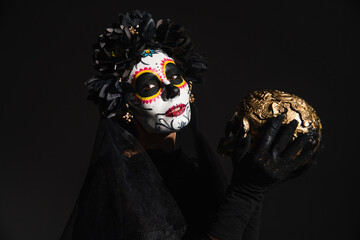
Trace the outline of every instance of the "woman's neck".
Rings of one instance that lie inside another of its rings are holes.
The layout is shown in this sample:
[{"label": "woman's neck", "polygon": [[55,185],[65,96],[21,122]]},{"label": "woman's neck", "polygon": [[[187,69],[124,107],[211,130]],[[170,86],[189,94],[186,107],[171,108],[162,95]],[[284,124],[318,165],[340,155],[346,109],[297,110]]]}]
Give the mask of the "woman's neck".
[{"label": "woman's neck", "polygon": [[145,150],[154,149],[159,149],[165,152],[172,152],[175,150],[176,132],[161,134],[151,133],[145,130],[142,125],[138,121],[134,120],[134,125],[136,129],[137,133],[137,139],[143,147]]}]

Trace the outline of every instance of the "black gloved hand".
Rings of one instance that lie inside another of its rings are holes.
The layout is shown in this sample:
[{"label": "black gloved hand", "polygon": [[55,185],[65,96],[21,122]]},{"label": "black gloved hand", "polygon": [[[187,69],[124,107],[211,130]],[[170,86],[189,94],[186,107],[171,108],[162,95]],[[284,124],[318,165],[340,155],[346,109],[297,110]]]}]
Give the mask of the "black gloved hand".
[{"label": "black gloved hand", "polygon": [[265,133],[259,145],[250,150],[251,138],[249,134],[245,139],[240,140],[237,150],[232,158],[234,163],[233,175],[232,182],[226,194],[220,207],[216,218],[208,233],[217,239],[224,240],[238,240],[243,239],[243,233],[255,209],[259,204],[263,198],[266,191],[270,188],[299,175],[310,166],[310,160],[314,153],[315,143],[311,141],[311,135],[307,134],[301,135],[292,142],[293,134],[299,122],[293,121],[287,125],[281,124],[285,116],[281,114],[270,121]]},{"label": "black gloved hand", "polygon": [[269,125],[260,143],[250,151],[251,136],[249,135],[244,139],[240,139],[237,151],[232,158],[234,163],[233,180],[233,184],[244,184],[254,186],[254,187],[267,189],[298,176],[312,165],[311,159],[315,153],[314,149],[317,145],[317,136],[313,133],[304,134],[293,140],[293,135],[299,123],[295,120],[286,125],[282,124],[285,116],[281,114],[269,121]]}]

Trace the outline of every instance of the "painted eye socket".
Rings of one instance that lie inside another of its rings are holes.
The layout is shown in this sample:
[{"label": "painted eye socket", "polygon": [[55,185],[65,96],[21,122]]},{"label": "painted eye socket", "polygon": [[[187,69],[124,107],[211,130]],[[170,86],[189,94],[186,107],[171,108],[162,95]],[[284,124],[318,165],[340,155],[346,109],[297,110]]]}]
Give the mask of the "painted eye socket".
[{"label": "painted eye socket", "polygon": [[156,82],[155,84],[149,84],[143,87],[143,91],[150,91],[152,89],[157,87],[157,86]]},{"label": "painted eye socket", "polygon": [[181,73],[179,68],[172,62],[167,62],[165,66],[165,76],[173,85],[178,87],[178,86],[183,84],[184,83],[184,79],[182,78],[180,73]]},{"label": "painted eye socket", "polygon": [[173,76],[169,78],[167,79],[172,82],[179,77],[176,75]]},{"label": "painted eye socket", "polygon": [[138,74],[135,79],[135,88],[137,92],[137,97],[142,100],[148,100],[155,97],[159,95],[161,91],[161,82],[157,74],[147,71],[145,71]]}]

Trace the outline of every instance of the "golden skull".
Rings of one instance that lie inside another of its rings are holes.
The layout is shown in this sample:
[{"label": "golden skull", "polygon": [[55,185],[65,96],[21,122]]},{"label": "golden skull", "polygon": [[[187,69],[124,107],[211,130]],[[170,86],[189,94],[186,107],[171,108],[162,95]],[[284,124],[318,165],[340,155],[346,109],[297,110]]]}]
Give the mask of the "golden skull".
[{"label": "golden skull", "polygon": [[231,156],[239,137],[246,137],[247,134],[251,134],[252,144],[258,142],[264,133],[264,125],[268,119],[275,117],[282,113],[286,114],[282,124],[287,124],[296,119],[298,122],[298,126],[294,134],[294,139],[300,134],[311,132],[313,137],[312,140],[316,145],[315,149],[319,146],[321,138],[322,125],[319,117],[314,109],[303,99],[293,94],[278,90],[263,90],[253,92],[243,99],[238,106],[232,118],[228,123],[226,129],[226,137],[222,138],[218,146],[218,152],[223,155]]}]

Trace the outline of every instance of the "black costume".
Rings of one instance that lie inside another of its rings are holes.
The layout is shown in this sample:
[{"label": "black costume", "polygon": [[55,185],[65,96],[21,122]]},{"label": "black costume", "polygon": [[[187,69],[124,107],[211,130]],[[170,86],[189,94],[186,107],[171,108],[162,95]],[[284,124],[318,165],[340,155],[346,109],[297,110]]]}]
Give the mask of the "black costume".
[{"label": "black costume", "polygon": [[[172,153],[166,153],[159,150],[149,150],[145,152],[130,133],[125,130],[113,119],[102,118],[100,122],[91,163],[80,195],[68,224],[61,239],[65,240],[72,239],[125,239],[207,239],[207,232],[216,214],[228,184],[227,179],[218,161],[200,134],[197,133],[197,138],[198,159],[193,159],[184,155],[180,148]],[[259,219],[255,212],[254,220],[249,227],[239,225],[239,228],[247,229],[247,237],[238,239],[257,239],[258,231],[256,227]],[[138,154],[129,155],[129,149]]]},{"label": "black costume", "polygon": [[115,24],[99,37],[99,42],[94,45],[94,61],[98,75],[86,82],[89,92],[89,98],[99,105],[101,116],[91,161],[85,181],[73,212],[60,240],[176,240],[185,239],[192,240],[207,239],[211,236],[221,240],[256,240],[259,235],[259,217],[263,196],[268,189],[301,173],[313,153],[312,149],[301,152],[300,157],[296,155],[308,141],[307,134],[294,141],[290,149],[286,147],[290,140],[297,125],[296,121],[285,126],[281,125],[284,116],[280,115],[270,122],[261,144],[250,152],[250,135],[244,139],[239,139],[238,147],[233,156],[234,172],[229,184],[221,166],[205,140],[197,130],[195,113],[192,121],[196,154],[195,158],[186,157],[179,149],[170,155],[157,150],[145,151],[132,134],[123,128],[123,123],[119,123],[117,116],[123,112],[126,101],[124,93],[135,91],[132,85],[123,80],[129,76],[130,69],[141,59],[141,54],[145,48],[160,48],[173,58],[181,70],[184,79],[198,83],[202,81],[202,74],[207,68],[203,58],[192,50],[192,44],[183,27],[168,20],[159,20],[156,25],[148,12],[135,11],[124,15],[120,14],[120,23]]}]

